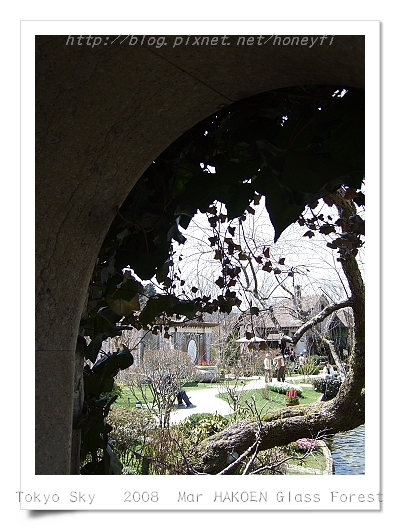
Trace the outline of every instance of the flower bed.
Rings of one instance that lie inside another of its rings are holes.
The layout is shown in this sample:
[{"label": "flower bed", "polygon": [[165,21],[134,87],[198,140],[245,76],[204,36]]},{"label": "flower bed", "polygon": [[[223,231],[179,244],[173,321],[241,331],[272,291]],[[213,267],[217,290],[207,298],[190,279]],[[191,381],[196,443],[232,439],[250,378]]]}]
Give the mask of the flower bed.
[{"label": "flower bed", "polygon": [[201,359],[196,366],[198,367],[209,366],[215,366],[213,362],[208,360],[205,360]]},{"label": "flower bed", "polygon": [[285,396],[287,392],[291,390],[295,390],[297,394],[298,397],[302,397],[302,387],[300,386],[284,382],[274,382],[268,384],[268,388],[272,391],[276,392],[280,394],[285,394]]},{"label": "flower bed", "polygon": [[286,392],[286,402],[287,406],[299,405],[299,397],[296,390],[292,388]]}]

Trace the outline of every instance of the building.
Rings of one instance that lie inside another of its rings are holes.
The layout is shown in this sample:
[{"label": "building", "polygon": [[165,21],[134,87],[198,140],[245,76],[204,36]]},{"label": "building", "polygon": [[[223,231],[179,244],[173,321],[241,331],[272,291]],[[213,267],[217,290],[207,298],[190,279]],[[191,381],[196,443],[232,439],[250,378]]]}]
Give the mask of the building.
[{"label": "building", "polygon": [[[302,325],[331,304],[324,295],[301,296],[299,289],[294,299],[287,297],[281,299],[264,311],[260,311],[259,315],[252,318],[252,323],[255,334],[266,341],[269,348],[278,348],[286,337],[292,338]],[[321,354],[325,353],[315,330],[333,341],[336,349],[340,353],[351,348],[352,313],[350,308],[346,308],[335,312],[306,332],[300,340],[294,345],[294,349],[297,354],[305,350],[310,354]]]},{"label": "building", "polygon": [[135,359],[135,364],[139,364],[143,359],[144,355],[149,351],[171,349],[183,351],[189,353],[192,361],[196,364],[203,362],[211,362],[212,330],[219,325],[217,322],[205,322],[199,319],[198,320],[184,321],[176,322],[170,326],[168,331],[169,339],[162,332],[154,333],[150,331],[137,330],[123,331],[122,335],[113,339],[107,339],[103,344],[102,349],[105,353],[117,350],[122,344],[131,350]]}]

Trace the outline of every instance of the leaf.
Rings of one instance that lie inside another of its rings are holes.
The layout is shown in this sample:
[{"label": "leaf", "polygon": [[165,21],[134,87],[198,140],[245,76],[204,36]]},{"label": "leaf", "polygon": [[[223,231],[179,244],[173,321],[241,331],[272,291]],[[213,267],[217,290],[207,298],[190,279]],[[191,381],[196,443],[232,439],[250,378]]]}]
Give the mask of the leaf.
[{"label": "leaf", "polygon": [[214,259],[220,261],[222,260],[222,254],[220,250],[218,250],[220,249],[216,250],[214,255]]},{"label": "leaf", "polygon": [[126,316],[130,314],[134,311],[140,311],[139,293],[142,294],[144,290],[143,285],[139,282],[133,279],[124,279],[124,280],[117,290],[106,298],[107,303],[111,310],[118,315],[122,316]]},{"label": "leaf", "polygon": [[215,283],[218,287],[222,289],[224,286],[224,279],[223,277],[219,277],[217,281],[215,281]]},{"label": "leaf", "polygon": [[289,203],[282,189],[277,180],[265,166],[261,170],[257,179],[254,184],[259,192],[265,195],[265,205],[275,232],[274,241],[276,242],[284,230],[298,219],[305,207],[293,203]]},{"label": "leaf", "polygon": [[305,204],[309,204],[326,194],[333,192],[339,185],[344,184],[348,181],[348,175],[354,168],[343,159],[335,160],[327,156],[318,155],[313,153],[288,151],[285,160],[282,178],[282,183],[290,189],[303,193],[305,197],[310,197]]},{"label": "leaf", "polygon": [[106,474],[113,475],[121,475],[124,466],[123,465],[108,444],[106,450],[109,458],[109,462],[108,473]]},{"label": "leaf", "polygon": [[143,284],[135,280],[131,279],[125,279],[119,286],[112,296],[115,296],[115,298],[122,298],[122,300],[131,300],[134,295],[139,294],[143,294],[144,290]]},{"label": "leaf", "polygon": [[106,300],[111,310],[118,315],[123,316],[127,316],[131,314],[136,311],[140,311],[140,306],[139,295],[137,294],[130,300],[125,300],[116,296],[118,295],[113,295],[113,297],[107,297]]},{"label": "leaf", "polygon": [[334,226],[328,224],[324,224],[319,228],[319,232],[325,235],[327,235],[333,232],[335,232],[335,230]]},{"label": "leaf", "polygon": [[157,317],[161,316],[165,312],[168,314],[172,314],[171,311],[177,301],[177,298],[171,295],[158,295],[149,299],[146,304],[139,317],[139,321],[141,322],[143,326],[146,326],[154,323]]},{"label": "leaf", "polygon": [[104,378],[112,377],[120,370],[126,369],[133,364],[133,356],[129,350],[125,350],[112,354],[107,354],[102,357],[96,362],[92,368],[92,373],[100,374]]},{"label": "leaf", "polygon": [[[94,337],[99,334],[108,333],[110,329],[114,329],[121,317],[115,313],[108,307],[101,307],[92,311],[91,312],[88,319],[85,324],[84,329],[84,334],[89,336],[93,338]],[[104,301],[100,302],[104,304]]]},{"label": "leaf", "polygon": [[172,260],[168,258],[157,271],[156,276],[157,281],[161,284],[162,283],[164,283],[168,276],[171,264],[172,264]]},{"label": "leaf", "polygon": [[265,139],[259,140],[255,142],[259,152],[267,161],[272,157],[282,157],[286,155],[287,151],[286,149],[282,149],[277,147]]},{"label": "leaf", "polygon": [[262,196],[256,193],[255,195],[254,193],[254,196],[253,201],[255,205],[259,205],[260,201]]},{"label": "leaf", "polygon": [[178,227],[178,223],[174,223],[167,233],[167,239],[169,242],[172,238],[180,244],[184,244],[186,240],[186,237],[180,232]]},{"label": "leaf", "polygon": [[224,214],[219,214],[219,216],[218,217],[221,222],[221,223],[225,223],[227,218],[228,217]]},{"label": "leaf", "polygon": [[197,307],[194,303],[186,301],[180,301],[179,303],[174,306],[173,305],[172,311],[178,315],[182,315],[187,317],[189,319],[193,319],[197,311]]},{"label": "leaf", "polygon": [[231,194],[231,195],[225,202],[227,210],[228,218],[230,220],[234,219],[242,215],[247,209],[254,196],[254,188],[249,184],[241,184],[235,188]]},{"label": "leaf", "polygon": [[324,196],[323,199],[326,204],[331,207],[332,206],[335,204],[335,200],[333,195],[329,194],[328,194]]},{"label": "leaf", "polygon": [[365,196],[361,191],[356,198],[353,199],[356,204],[361,207],[361,206],[365,206]]},{"label": "leaf", "polygon": [[[155,274],[159,272],[165,262],[168,261],[169,253],[169,246],[166,236],[164,244],[160,243],[157,247],[145,252],[140,252],[136,255],[132,256],[132,253],[129,254],[132,267],[137,275],[143,280],[150,280]],[[129,263],[127,258],[127,263]]]},{"label": "leaf", "polygon": [[103,379],[100,374],[90,373],[84,373],[83,384],[84,382],[84,394],[86,399],[98,396],[102,393],[104,388],[104,384]]}]

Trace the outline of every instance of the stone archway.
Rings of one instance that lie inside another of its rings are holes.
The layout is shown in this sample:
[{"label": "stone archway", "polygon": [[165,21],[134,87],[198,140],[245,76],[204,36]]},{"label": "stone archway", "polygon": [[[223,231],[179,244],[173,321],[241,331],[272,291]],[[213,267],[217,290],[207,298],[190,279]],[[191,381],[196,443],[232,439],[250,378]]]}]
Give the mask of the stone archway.
[{"label": "stone archway", "polygon": [[69,474],[72,427],[73,380],[77,332],[88,285],[100,246],[119,206],[148,166],[163,150],[188,129],[220,108],[243,98],[272,89],[303,84],[334,84],[364,87],[364,36],[335,36],[334,46],[296,47],[213,46],[153,49],[145,46],[92,47],[66,44],[67,36],[36,36],[36,42],[36,225],[36,474]]}]

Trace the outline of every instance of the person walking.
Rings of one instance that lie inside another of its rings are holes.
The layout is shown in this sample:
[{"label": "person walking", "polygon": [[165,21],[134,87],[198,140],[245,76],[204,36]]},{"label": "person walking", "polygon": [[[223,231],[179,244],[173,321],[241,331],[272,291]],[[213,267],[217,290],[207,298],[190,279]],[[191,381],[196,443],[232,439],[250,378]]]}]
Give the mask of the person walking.
[{"label": "person walking", "polygon": [[332,366],[329,362],[326,362],[324,367],[323,370],[323,379],[327,380],[331,380],[334,379],[334,370]]},{"label": "person walking", "polygon": [[296,364],[295,353],[293,349],[294,348],[290,348],[289,357],[290,362],[292,363],[291,367],[292,371],[294,371],[296,367]]},{"label": "person walking", "polygon": [[303,352],[302,352],[299,357],[298,362],[299,360],[299,367],[303,366],[305,362],[305,356]]},{"label": "person walking", "polygon": [[285,361],[282,352],[276,354],[275,360],[277,371],[277,381],[280,382],[284,382],[285,380]]},{"label": "person walking", "polygon": [[272,382],[272,356],[271,352],[266,352],[264,360],[265,378],[265,382],[267,383]]}]

